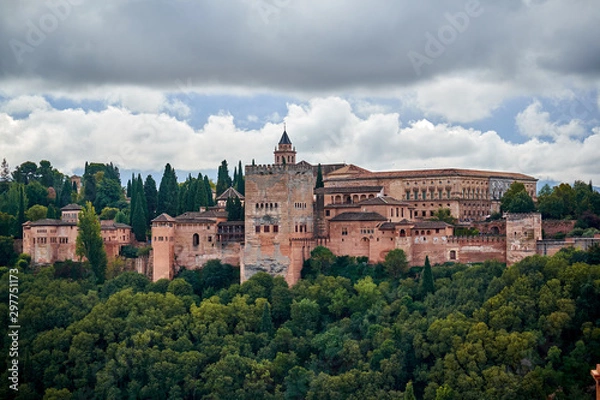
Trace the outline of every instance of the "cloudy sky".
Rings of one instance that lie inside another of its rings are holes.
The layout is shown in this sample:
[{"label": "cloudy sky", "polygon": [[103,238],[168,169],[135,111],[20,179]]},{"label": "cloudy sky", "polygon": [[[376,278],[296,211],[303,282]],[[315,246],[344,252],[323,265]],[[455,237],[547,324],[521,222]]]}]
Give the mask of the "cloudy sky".
[{"label": "cloudy sky", "polygon": [[230,164],[272,162],[272,151],[281,134],[284,121],[300,158],[314,163],[345,162],[376,170],[458,167],[522,172],[544,181],[572,183],[576,179],[600,183],[600,9],[597,0],[452,0],[444,1],[374,0],[226,0],[7,0],[0,2],[0,158],[6,158],[12,168],[25,161],[49,160],[64,173],[80,173],[85,161],[116,163],[124,175],[133,171],[160,177],[165,164],[171,163],[182,180],[188,172],[213,174],[220,161],[226,158]]}]

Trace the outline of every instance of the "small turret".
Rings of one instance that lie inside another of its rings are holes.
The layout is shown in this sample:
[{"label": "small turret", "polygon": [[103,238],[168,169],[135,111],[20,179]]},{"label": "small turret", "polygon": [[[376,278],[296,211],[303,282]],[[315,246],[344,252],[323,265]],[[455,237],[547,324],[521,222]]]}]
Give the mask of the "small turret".
[{"label": "small turret", "polygon": [[277,147],[274,152],[274,160],[276,165],[280,165],[284,164],[288,165],[292,165],[296,163],[296,152],[288,135],[284,123],[284,130],[280,140]]}]

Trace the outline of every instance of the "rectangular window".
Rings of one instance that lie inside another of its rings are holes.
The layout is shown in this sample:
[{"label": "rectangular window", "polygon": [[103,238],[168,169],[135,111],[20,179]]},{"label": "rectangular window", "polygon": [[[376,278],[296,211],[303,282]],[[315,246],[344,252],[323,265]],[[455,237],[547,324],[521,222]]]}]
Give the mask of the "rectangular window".
[{"label": "rectangular window", "polygon": [[273,232],[276,233],[278,232],[278,225],[274,225],[273,228]]},{"label": "rectangular window", "polygon": [[258,224],[255,228],[255,232],[258,233],[260,233],[260,227]]},{"label": "rectangular window", "polygon": [[326,210],[325,212],[326,216],[330,216],[330,210]]},{"label": "rectangular window", "polygon": [[270,231],[270,227],[269,225],[265,225],[264,227],[264,231],[265,233],[269,233]]}]

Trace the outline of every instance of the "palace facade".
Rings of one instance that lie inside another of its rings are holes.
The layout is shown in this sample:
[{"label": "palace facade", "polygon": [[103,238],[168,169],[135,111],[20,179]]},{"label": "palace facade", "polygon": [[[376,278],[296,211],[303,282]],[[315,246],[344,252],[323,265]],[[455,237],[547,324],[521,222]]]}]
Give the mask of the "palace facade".
[{"label": "palace facade", "polygon": [[[61,219],[44,219],[32,222],[23,223],[23,252],[30,255],[33,264],[51,264],[58,261],[75,260],[79,258],[76,254],[76,241],[78,234],[79,213],[84,209],[78,204],[69,204],[61,209]],[[112,260],[119,256],[122,247],[134,243],[131,226],[111,221],[101,221],[101,233],[108,259]]]},{"label": "palace facade", "polygon": [[[433,264],[451,261],[468,263],[494,259],[510,264],[536,252],[536,242],[542,238],[541,218],[540,214],[508,215],[502,223],[502,234],[497,228],[488,234],[471,237],[454,237],[454,227],[443,222],[429,220],[439,208],[448,208],[461,225],[467,226],[477,223],[500,209],[500,199],[514,181],[523,183],[530,196],[535,199],[537,179],[519,173],[458,169],[443,169],[375,172],[350,164],[328,164],[316,166],[304,161],[296,162],[296,151],[285,129],[274,153],[274,163],[269,165],[250,165],[245,167],[245,218],[243,222],[228,222],[226,213],[216,210],[188,213],[175,217],[164,214],[152,221],[153,279],[172,278],[180,267],[201,268],[208,259],[215,258],[240,266],[242,282],[260,271],[283,276],[290,285],[299,280],[303,263],[317,245],[325,245],[337,255],[368,257],[370,262],[381,262],[391,249],[403,249],[412,265],[422,265],[427,255]],[[323,175],[323,188],[314,189],[319,167]]]}]

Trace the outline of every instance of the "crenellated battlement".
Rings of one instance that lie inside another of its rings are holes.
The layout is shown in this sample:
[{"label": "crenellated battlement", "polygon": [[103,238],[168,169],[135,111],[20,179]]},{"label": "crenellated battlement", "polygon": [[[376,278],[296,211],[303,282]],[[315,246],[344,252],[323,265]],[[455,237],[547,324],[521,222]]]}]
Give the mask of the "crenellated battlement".
[{"label": "crenellated battlement", "polygon": [[479,235],[477,236],[451,236],[447,238],[447,243],[457,244],[462,245],[475,245],[489,243],[506,243],[506,237],[498,235]]},{"label": "crenellated battlement", "polygon": [[297,173],[308,173],[312,174],[312,166],[303,164],[302,165],[296,164],[264,164],[259,165],[247,165],[245,168],[245,175],[257,175],[274,174],[294,172]]}]

